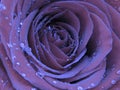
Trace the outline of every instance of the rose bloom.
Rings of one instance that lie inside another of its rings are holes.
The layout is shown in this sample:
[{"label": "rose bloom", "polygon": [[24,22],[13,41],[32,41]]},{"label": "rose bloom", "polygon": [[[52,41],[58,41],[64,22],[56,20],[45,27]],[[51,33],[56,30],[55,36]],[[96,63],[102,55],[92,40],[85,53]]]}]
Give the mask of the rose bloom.
[{"label": "rose bloom", "polygon": [[120,13],[113,8],[110,4],[103,0],[1,0],[0,3],[0,90],[119,90],[120,88],[119,79],[120,81]]}]

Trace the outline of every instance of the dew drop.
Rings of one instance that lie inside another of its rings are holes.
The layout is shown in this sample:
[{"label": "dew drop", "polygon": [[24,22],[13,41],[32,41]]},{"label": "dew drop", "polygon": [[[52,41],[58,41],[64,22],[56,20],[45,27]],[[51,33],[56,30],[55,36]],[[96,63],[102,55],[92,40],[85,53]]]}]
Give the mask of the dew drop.
[{"label": "dew drop", "polygon": [[90,86],[95,87],[95,84],[93,83],[90,84],[92,85]]},{"label": "dew drop", "polygon": [[31,53],[31,48],[27,47],[25,49],[26,52]]},{"label": "dew drop", "polygon": [[120,75],[120,71],[119,69],[116,73]]},{"label": "dew drop", "polygon": [[18,27],[17,30],[17,32],[20,32],[20,29],[22,28]]},{"label": "dew drop", "polygon": [[67,61],[70,61],[70,59],[67,59]]},{"label": "dew drop", "polygon": [[20,66],[20,63],[19,62],[15,63],[19,66]]},{"label": "dew drop", "polygon": [[38,90],[35,88],[31,88],[31,90]]},{"label": "dew drop", "polygon": [[111,84],[115,84],[116,82],[117,81],[113,80],[112,79]]},{"label": "dew drop", "polygon": [[4,83],[3,79],[2,81],[1,79],[1,83]]},{"label": "dew drop", "polygon": [[83,87],[79,86],[78,86],[77,90],[84,90]]},{"label": "dew drop", "polygon": [[27,75],[24,73],[20,74],[24,77]]},{"label": "dew drop", "polygon": [[6,10],[6,8],[4,4],[0,3],[0,12],[2,10]]},{"label": "dew drop", "polygon": [[13,45],[9,43],[6,45],[10,48],[14,46]]},{"label": "dew drop", "polygon": [[24,49],[25,47],[24,43],[20,43],[20,47]]},{"label": "dew drop", "polygon": [[58,83],[56,82],[58,81],[53,81],[54,84]]},{"label": "dew drop", "polygon": [[40,76],[42,79],[44,76],[44,74],[40,72],[36,72],[36,76]]},{"label": "dew drop", "polygon": [[27,65],[28,66],[30,66],[29,62]]},{"label": "dew drop", "polygon": [[17,56],[13,56],[12,59],[15,59],[16,57]]},{"label": "dew drop", "polygon": [[10,26],[12,26],[12,23],[9,23]]},{"label": "dew drop", "polygon": [[21,27],[23,24],[21,21],[20,23]]}]

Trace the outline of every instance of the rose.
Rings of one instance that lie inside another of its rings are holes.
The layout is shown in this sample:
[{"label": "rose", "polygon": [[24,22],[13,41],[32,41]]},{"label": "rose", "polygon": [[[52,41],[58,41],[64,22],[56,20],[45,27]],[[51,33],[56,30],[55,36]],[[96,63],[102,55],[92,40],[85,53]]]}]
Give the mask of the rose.
[{"label": "rose", "polygon": [[24,90],[32,90],[37,89],[48,90],[82,90],[87,89],[98,90],[102,90],[110,89],[114,85],[112,89],[116,89],[120,85],[116,86],[114,84],[118,82],[120,77],[119,64],[119,54],[120,50],[119,39],[120,32],[119,31],[119,24],[120,14],[116,11],[108,4],[103,0],[91,0],[81,1],[77,0],[75,1],[71,0],[63,1],[52,1],[50,2],[46,0],[38,0],[34,1],[28,0],[12,0],[10,1],[6,0],[2,0],[1,3],[0,24],[1,42],[0,46],[1,58],[1,70],[2,74],[1,77],[2,85],[1,89],[8,89],[9,86],[11,89]]}]

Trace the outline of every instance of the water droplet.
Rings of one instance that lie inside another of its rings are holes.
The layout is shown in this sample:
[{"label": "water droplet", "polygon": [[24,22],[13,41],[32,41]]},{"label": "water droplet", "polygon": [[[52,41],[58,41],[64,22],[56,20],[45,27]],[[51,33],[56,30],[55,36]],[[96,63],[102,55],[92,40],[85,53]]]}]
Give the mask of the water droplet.
[{"label": "water droplet", "polygon": [[24,49],[25,47],[24,43],[20,43],[20,47]]},{"label": "water droplet", "polygon": [[31,53],[31,48],[27,47],[25,47],[25,51],[29,53]]},{"label": "water droplet", "polygon": [[12,59],[15,59],[16,57],[17,56],[13,56]]},{"label": "water droplet", "polygon": [[14,46],[10,43],[9,43],[6,45],[10,48]]},{"label": "water droplet", "polygon": [[40,72],[36,72],[36,76],[40,76],[42,79],[44,76],[44,74]]},{"label": "water droplet", "polygon": [[21,28],[19,26],[17,29],[17,32],[20,32]]},{"label": "water droplet", "polygon": [[27,65],[28,66],[30,66],[29,62]]},{"label": "water droplet", "polygon": [[38,90],[35,88],[31,88],[31,90]]},{"label": "water droplet", "polygon": [[83,87],[79,86],[78,86],[77,90],[84,90]]},{"label": "water droplet", "polygon": [[118,70],[117,73],[118,74],[120,75],[120,70]]},{"label": "water droplet", "polygon": [[91,86],[93,87],[97,86],[93,83],[91,83]]},{"label": "water droplet", "polygon": [[4,80],[1,80],[1,83],[4,83]]},{"label": "water droplet", "polygon": [[52,31],[52,30],[51,26],[48,26],[48,31]]},{"label": "water droplet", "polygon": [[0,11],[3,10],[7,9],[6,8],[4,4],[0,3]]},{"label": "water droplet", "polygon": [[10,26],[12,26],[12,23],[9,23]]},{"label": "water droplet", "polygon": [[116,82],[116,80],[112,80],[111,83],[111,84],[115,84]]},{"label": "water droplet", "polygon": [[70,59],[67,59],[67,61],[70,61]]},{"label": "water droplet", "polygon": [[56,82],[58,81],[53,81],[54,84],[58,83]]},{"label": "water droplet", "polygon": [[27,75],[24,73],[20,74],[24,77]]},{"label": "water droplet", "polygon": [[23,24],[21,21],[20,23],[21,27]]},{"label": "water droplet", "polygon": [[19,62],[15,63],[19,66],[20,66],[20,63]]},{"label": "water droplet", "polygon": [[8,82],[8,80],[6,80],[3,85],[4,87]]}]

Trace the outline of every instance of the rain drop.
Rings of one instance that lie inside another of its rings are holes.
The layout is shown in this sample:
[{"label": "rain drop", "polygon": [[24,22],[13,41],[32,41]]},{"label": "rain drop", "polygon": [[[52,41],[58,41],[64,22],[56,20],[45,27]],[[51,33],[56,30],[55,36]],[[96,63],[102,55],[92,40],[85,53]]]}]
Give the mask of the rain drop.
[{"label": "rain drop", "polygon": [[30,66],[29,62],[27,65],[28,66]]},{"label": "rain drop", "polygon": [[116,82],[117,81],[113,80],[112,79],[111,84],[115,84]]},{"label": "rain drop", "polygon": [[0,11],[3,10],[7,9],[6,8],[4,4],[0,3]]},{"label": "rain drop", "polygon": [[24,49],[25,47],[24,43],[20,43],[20,47]]},{"label": "rain drop", "polygon": [[9,43],[6,45],[10,48],[14,46],[13,45]]},{"label": "rain drop", "polygon": [[24,73],[20,74],[24,77],[27,75]]},{"label": "rain drop", "polygon": [[19,66],[20,66],[20,63],[19,62],[15,63]]},{"label": "rain drop", "polygon": [[12,59],[15,59],[16,57],[17,56],[13,56]]},{"label": "rain drop", "polygon": [[42,79],[44,76],[44,74],[40,72],[36,72],[36,76],[40,76]]},{"label": "rain drop", "polygon": [[3,79],[2,81],[1,79],[1,83],[4,83]]},{"label": "rain drop", "polygon": [[58,81],[53,81],[54,84],[58,83],[56,82]]},{"label": "rain drop", "polygon": [[67,61],[70,61],[70,59],[67,59]]},{"label": "rain drop", "polygon": [[78,86],[77,90],[84,90],[83,87],[79,86]]},{"label": "rain drop", "polygon": [[21,21],[20,23],[21,27],[23,24]]},{"label": "rain drop", "polygon": [[31,90],[38,90],[35,88],[31,88]]},{"label": "rain drop", "polygon": [[90,86],[95,87],[95,84],[93,83],[90,84],[92,85]]},{"label": "rain drop", "polygon": [[10,27],[12,24],[13,23],[9,23]]},{"label": "rain drop", "polygon": [[118,70],[117,73],[118,74],[120,75],[120,70]]},{"label": "rain drop", "polygon": [[20,29],[22,28],[18,27],[17,30],[17,32],[20,32]]}]

